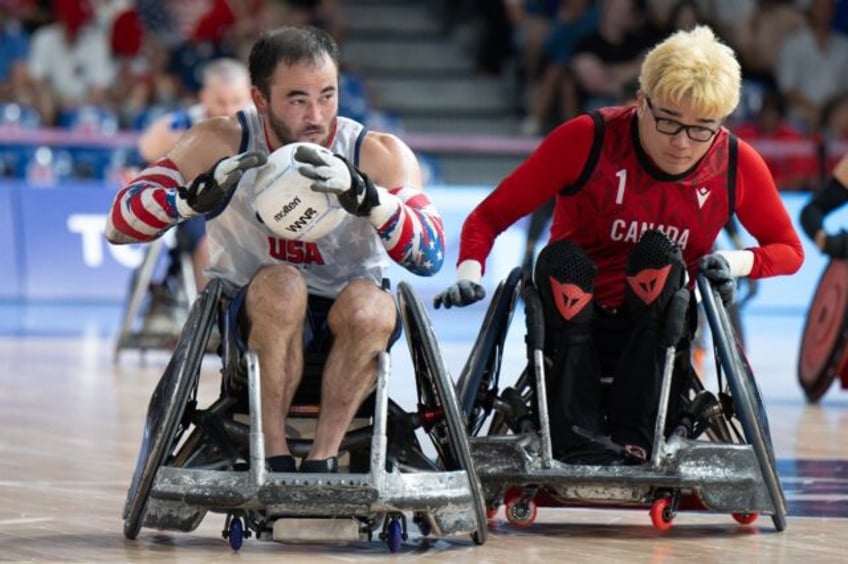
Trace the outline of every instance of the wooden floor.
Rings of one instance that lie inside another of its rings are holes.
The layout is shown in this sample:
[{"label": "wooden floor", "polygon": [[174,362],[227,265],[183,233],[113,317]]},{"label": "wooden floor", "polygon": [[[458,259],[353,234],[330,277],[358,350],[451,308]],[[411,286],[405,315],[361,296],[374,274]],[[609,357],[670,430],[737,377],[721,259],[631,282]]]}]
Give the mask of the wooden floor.
[{"label": "wooden floor", "polygon": [[[833,388],[820,406],[806,406],[794,382],[794,344],[798,335],[772,328],[775,322],[766,320],[759,340],[752,340],[752,361],[764,392],[782,480],[790,506],[787,530],[775,533],[770,518],[764,516],[752,526],[738,526],[728,515],[680,513],[669,532],[655,532],[646,511],[541,509],[537,523],[525,531],[506,526],[501,514],[493,522],[488,543],[476,547],[467,537],[428,541],[414,535],[403,545],[400,555],[391,555],[380,542],[340,546],[286,545],[248,539],[239,554],[232,552],[220,534],[225,519],[219,514],[208,515],[198,530],[190,534],[166,533],[144,529],[135,542],[123,539],[121,512],[140,440],[147,403],[167,359],[167,354],[141,356],[131,350],[113,364],[112,339],[100,336],[0,336],[0,561],[225,562],[267,561],[273,558],[301,562],[393,560],[480,562],[541,562],[566,559],[578,562],[821,562],[842,560],[848,548],[848,434],[848,392]],[[468,349],[468,342],[448,340],[442,350],[454,375]],[[214,394],[218,381],[214,371],[205,379],[201,395]],[[395,393],[411,395],[409,381],[394,381]],[[404,373],[402,360],[392,373]],[[514,350],[522,351],[519,339]]]}]

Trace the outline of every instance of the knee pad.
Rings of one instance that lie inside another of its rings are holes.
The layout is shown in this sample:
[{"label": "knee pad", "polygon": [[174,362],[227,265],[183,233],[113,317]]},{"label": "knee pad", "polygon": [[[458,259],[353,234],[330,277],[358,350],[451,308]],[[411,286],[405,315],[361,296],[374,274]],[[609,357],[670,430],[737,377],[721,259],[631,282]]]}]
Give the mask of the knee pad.
[{"label": "knee pad", "polygon": [[677,290],[684,286],[686,271],[681,249],[660,231],[651,230],[645,232],[628,257],[625,294],[625,307],[632,313],[637,313],[652,307],[660,312],[664,310]]},{"label": "knee pad", "polygon": [[557,241],[543,248],[537,259],[534,275],[534,279],[545,313],[546,325],[554,329],[561,329],[568,323],[586,323],[594,317],[593,302],[594,281],[598,269],[582,249],[566,241]]}]

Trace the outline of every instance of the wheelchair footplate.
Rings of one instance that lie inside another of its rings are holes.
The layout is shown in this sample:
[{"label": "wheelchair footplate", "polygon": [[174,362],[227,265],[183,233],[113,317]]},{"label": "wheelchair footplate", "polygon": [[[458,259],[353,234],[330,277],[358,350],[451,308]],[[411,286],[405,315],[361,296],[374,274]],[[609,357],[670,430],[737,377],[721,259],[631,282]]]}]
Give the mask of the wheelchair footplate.
[{"label": "wheelchair footplate", "polygon": [[[387,454],[390,450],[387,428],[388,397],[387,393],[388,355],[384,353],[379,362],[373,432],[370,445],[370,470],[365,472],[311,473],[277,473],[266,470],[261,420],[253,408],[250,423],[250,464],[243,470],[214,470],[163,465],[156,472],[143,513],[143,527],[189,532],[197,528],[207,512],[225,513],[227,517],[223,535],[235,550],[241,547],[243,539],[255,533],[257,539],[287,543],[343,543],[373,540],[375,534],[394,553],[408,537],[407,514],[411,516],[422,537],[467,534],[479,545],[485,537],[485,513],[479,486],[466,469],[444,470],[435,467],[418,470],[393,463]],[[250,353],[250,378],[258,383],[258,360]],[[258,386],[251,389],[251,402],[259,403]]]},{"label": "wheelchair footplate", "polygon": [[508,522],[517,527],[529,527],[535,519],[537,507],[603,506],[621,508],[649,507],[654,526],[662,530],[668,528],[677,509],[698,510],[731,514],[740,523],[752,523],[750,516],[774,511],[770,497],[761,477],[756,455],[750,445],[696,441],[674,436],[666,442],[658,464],[649,461],[641,464],[610,466],[567,464],[527,450],[524,445],[535,443],[519,435],[470,438],[470,446],[482,484],[490,516],[502,502]]}]

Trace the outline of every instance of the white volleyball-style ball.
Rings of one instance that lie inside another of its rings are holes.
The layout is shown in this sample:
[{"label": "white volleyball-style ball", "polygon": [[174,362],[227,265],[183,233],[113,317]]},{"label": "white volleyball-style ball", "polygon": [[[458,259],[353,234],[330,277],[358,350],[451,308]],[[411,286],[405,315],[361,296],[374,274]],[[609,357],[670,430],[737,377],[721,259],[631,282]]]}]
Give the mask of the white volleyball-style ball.
[{"label": "white volleyball-style ball", "polygon": [[318,240],[336,229],[348,213],[341,207],[335,195],[313,191],[310,187],[314,181],[302,175],[297,169],[298,165],[294,159],[294,153],[299,145],[308,145],[331,158],[335,158],[329,150],[320,145],[304,142],[286,144],[269,155],[267,162],[258,172],[254,186],[254,207],[257,217],[271,232],[284,239],[311,242]]}]

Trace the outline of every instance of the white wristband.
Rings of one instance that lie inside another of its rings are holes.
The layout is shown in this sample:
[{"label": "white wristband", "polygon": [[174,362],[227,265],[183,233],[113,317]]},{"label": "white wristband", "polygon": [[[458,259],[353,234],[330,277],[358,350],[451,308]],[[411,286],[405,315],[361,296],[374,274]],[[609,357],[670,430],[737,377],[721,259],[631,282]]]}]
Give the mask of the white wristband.
[{"label": "white wristband", "polygon": [[397,211],[401,205],[400,199],[396,196],[384,188],[375,185],[378,194],[379,204],[370,210],[368,217],[372,225],[376,228],[382,227]]},{"label": "white wristband", "polygon": [[198,212],[191,207],[186,200],[177,193],[175,197],[175,200],[177,212],[180,219],[187,219],[198,215]]},{"label": "white wristband", "polygon": [[734,277],[744,277],[749,275],[753,268],[754,254],[751,250],[717,250],[716,253],[722,256],[727,260],[730,267],[731,273]]},{"label": "white wristband", "polygon": [[475,283],[480,284],[482,280],[482,266],[480,262],[471,259],[467,259],[459,264],[457,268],[456,277],[456,281],[467,280]]}]

